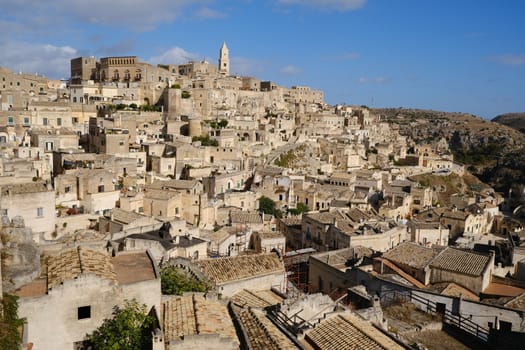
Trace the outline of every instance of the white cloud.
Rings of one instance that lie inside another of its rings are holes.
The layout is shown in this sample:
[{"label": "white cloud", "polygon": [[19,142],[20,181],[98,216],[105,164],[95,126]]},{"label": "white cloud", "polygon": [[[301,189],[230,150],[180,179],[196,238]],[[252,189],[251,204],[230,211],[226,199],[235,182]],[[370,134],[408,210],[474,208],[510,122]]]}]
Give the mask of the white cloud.
[{"label": "white cloud", "polygon": [[361,55],[359,53],[355,52],[348,52],[350,53],[345,53],[340,55],[336,57],[339,60],[355,60],[359,59]]},{"label": "white cloud", "polygon": [[280,3],[284,4],[297,5],[301,5],[328,10],[345,11],[349,11],[358,9],[364,6],[367,0],[276,0]]},{"label": "white cloud", "polygon": [[179,47],[175,47],[163,52],[159,56],[154,56],[146,60],[148,62],[152,64],[179,64],[186,63],[189,61],[194,61],[199,60],[199,54],[189,52]]},{"label": "white cloud", "polygon": [[173,22],[184,10],[188,10],[193,6],[211,2],[207,0],[114,0],[110,1],[104,0],[50,0],[46,1],[36,0],[2,0],[2,9],[8,18],[14,18],[13,22],[23,22],[30,25],[44,21],[50,24],[68,20],[78,23],[87,23],[111,26],[122,26],[135,31],[148,31],[163,23]]},{"label": "white cloud", "polygon": [[524,65],[525,63],[525,54],[517,55],[511,54],[507,54],[509,55],[505,55],[495,56],[494,55],[493,60],[497,62],[505,65],[516,66]]},{"label": "white cloud", "polygon": [[16,71],[20,71],[26,73],[32,73],[43,74],[52,79],[69,78],[70,74],[70,60],[78,55],[77,50],[69,46],[63,46],[61,47],[47,44],[41,45],[36,45],[32,43],[20,42],[0,42],[2,49],[0,52],[0,61],[3,67]]},{"label": "white cloud", "polygon": [[212,9],[208,7],[203,7],[196,12],[196,16],[199,18],[206,19],[216,19],[225,18],[226,14],[222,12]]},{"label": "white cloud", "polygon": [[264,68],[265,64],[257,60],[249,58],[236,56],[230,58],[230,75],[249,76],[258,76],[264,72]]},{"label": "white cloud", "polygon": [[379,84],[387,83],[389,80],[388,78],[380,76],[381,77],[371,78],[365,77],[361,77],[356,81],[361,84],[366,84],[370,83]]},{"label": "white cloud", "polygon": [[293,65],[287,65],[280,70],[281,73],[289,75],[296,75],[301,73],[301,69]]}]

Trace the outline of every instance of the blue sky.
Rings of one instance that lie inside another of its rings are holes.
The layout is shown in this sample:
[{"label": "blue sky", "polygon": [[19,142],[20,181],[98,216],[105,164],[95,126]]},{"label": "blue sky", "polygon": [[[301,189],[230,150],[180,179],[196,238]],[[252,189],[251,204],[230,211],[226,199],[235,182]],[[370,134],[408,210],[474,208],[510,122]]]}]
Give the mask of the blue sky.
[{"label": "blue sky", "polygon": [[485,118],[492,118],[500,113],[525,111],[525,1],[517,0],[274,0],[111,0],[0,0],[0,66],[19,71],[43,74],[51,78],[69,78],[69,59],[80,56],[97,56],[137,55],[143,61],[154,63],[176,63],[205,59],[216,63],[221,42],[226,41],[230,49],[231,73],[254,76],[286,86],[305,85],[324,90],[326,101],[331,104],[342,103],[384,107],[410,107],[472,113]]}]

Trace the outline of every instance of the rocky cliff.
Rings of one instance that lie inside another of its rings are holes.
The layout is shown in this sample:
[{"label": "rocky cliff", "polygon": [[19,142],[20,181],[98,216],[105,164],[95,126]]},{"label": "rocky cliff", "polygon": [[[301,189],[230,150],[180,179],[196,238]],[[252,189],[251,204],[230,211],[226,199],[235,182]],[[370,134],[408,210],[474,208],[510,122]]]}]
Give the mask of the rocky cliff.
[{"label": "rocky cliff", "polygon": [[0,237],[2,243],[1,256],[2,286],[4,292],[9,293],[30,282],[40,275],[40,253],[35,243],[32,238],[32,233],[31,229],[25,227],[23,219],[20,216],[13,218],[11,222],[5,215],[1,220]]},{"label": "rocky cliff", "polygon": [[408,136],[417,143],[426,143],[431,144],[443,138],[447,141],[456,161],[467,165],[468,170],[499,191],[507,193],[510,188],[525,183],[525,134],[507,126],[496,122],[485,120],[470,114],[443,112],[439,111],[396,108],[398,109],[373,109],[375,113],[381,115],[383,119],[393,124],[397,124],[402,135]]}]

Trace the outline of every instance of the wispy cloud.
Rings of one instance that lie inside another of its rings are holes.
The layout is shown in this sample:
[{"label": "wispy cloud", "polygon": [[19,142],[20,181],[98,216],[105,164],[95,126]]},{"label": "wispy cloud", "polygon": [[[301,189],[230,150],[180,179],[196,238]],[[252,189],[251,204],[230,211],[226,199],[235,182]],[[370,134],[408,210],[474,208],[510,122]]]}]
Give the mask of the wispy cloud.
[{"label": "wispy cloud", "polygon": [[364,77],[360,77],[357,81],[358,83],[363,84],[370,84],[368,83],[377,84],[383,84],[388,82],[389,80],[388,78],[380,76],[381,77],[372,78]]},{"label": "wispy cloud", "polygon": [[297,75],[301,73],[302,71],[299,67],[292,65],[288,65],[282,68],[281,68],[280,72],[287,75]]},{"label": "wispy cloud", "polygon": [[265,63],[255,59],[244,57],[235,56],[230,58],[230,72],[232,75],[249,76],[259,76],[264,72],[266,64]]},{"label": "wispy cloud", "polygon": [[199,54],[189,52],[180,47],[174,47],[163,52],[156,56],[151,57],[145,61],[154,64],[180,64],[185,63],[189,61],[194,60],[194,61],[199,59]]},{"label": "wispy cloud", "polygon": [[224,13],[220,11],[212,9],[208,7],[203,7],[198,10],[195,12],[196,17],[203,19],[219,19],[227,17],[226,13]]},{"label": "wispy cloud", "polygon": [[502,55],[494,56],[493,55],[492,60],[505,65],[513,66],[517,66],[524,65],[525,63],[525,54],[508,54],[506,55]]},{"label": "wispy cloud", "polygon": [[367,0],[277,0],[278,3],[292,5],[302,5],[315,8],[327,10],[344,11],[349,11],[358,9],[364,6]]},{"label": "wispy cloud", "polygon": [[69,46],[56,46],[47,44],[37,45],[25,42],[0,42],[2,49],[0,52],[0,61],[2,65],[16,71],[28,73],[33,73],[44,74],[52,79],[67,78],[70,76],[69,68],[71,58],[77,56],[77,50]]},{"label": "wispy cloud", "polygon": [[[164,23],[171,23],[185,11],[192,11],[197,6],[211,2],[208,0],[150,0],[146,1],[114,0],[110,1],[104,0],[54,0],[50,1],[30,0],[2,0],[2,9],[4,18],[11,20],[15,23],[23,23],[31,27],[43,22],[55,25],[59,22],[69,21],[79,24],[83,23],[110,26],[120,26],[135,31],[149,31]],[[206,13],[211,15],[211,10]]]},{"label": "wispy cloud", "polygon": [[361,58],[361,54],[357,52],[346,52],[348,53],[343,53],[336,55],[326,56],[325,58],[326,60],[335,61],[352,61],[357,60]]}]

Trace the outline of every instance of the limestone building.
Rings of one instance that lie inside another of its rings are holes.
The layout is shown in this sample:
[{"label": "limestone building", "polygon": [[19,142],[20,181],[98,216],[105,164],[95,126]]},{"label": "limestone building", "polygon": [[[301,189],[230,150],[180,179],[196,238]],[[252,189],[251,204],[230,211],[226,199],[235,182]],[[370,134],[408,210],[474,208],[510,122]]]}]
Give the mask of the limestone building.
[{"label": "limestone building", "polygon": [[229,48],[227,47],[225,42],[223,42],[223,44],[220,50],[219,57],[219,73],[222,75],[228,76],[230,73]]},{"label": "limestone building", "polygon": [[124,301],[134,299],[147,306],[148,310],[154,307],[159,311],[160,303],[160,278],[154,261],[150,255],[144,252],[118,255],[112,258],[103,253],[79,247],[75,249],[63,251],[47,259],[47,267],[41,277],[24,286],[15,293],[19,296],[19,316],[26,319],[23,338],[26,344],[32,343],[34,349],[78,349],[85,337],[102,324],[104,319],[111,317],[114,307],[123,305]]}]

